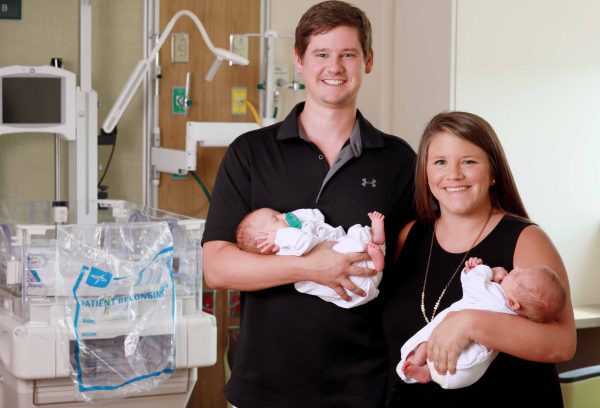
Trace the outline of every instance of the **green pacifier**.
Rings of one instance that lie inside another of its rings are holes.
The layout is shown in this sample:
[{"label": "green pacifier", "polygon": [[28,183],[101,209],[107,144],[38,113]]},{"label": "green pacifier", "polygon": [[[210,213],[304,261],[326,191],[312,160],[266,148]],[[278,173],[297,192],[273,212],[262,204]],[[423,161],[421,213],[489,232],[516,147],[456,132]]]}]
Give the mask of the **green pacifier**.
[{"label": "green pacifier", "polygon": [[293,228],[301,229],[302,225],[299,219],[293,213],[289,212],[285,214],[286,221],[289,226]]}]

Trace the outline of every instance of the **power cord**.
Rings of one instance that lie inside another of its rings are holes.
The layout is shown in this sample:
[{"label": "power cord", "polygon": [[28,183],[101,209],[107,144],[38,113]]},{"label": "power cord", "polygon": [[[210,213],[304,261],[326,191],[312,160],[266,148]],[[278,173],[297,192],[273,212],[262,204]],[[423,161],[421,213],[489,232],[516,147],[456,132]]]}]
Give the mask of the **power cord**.
[{"label": "power cord", "polygon": [[190,171],[190,172],[205,194],[205,195],[210,203],[211,200],[211,195],[205,185],[196,173],[195,171]]}]

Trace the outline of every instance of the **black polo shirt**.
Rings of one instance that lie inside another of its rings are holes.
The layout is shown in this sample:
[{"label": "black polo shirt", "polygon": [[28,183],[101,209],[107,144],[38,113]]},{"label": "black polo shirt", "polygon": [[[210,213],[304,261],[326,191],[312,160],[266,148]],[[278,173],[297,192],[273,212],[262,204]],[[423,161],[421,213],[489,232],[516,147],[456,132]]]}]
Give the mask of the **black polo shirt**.
[{"label": "black polo shirt", "polygon": [[[414,216],[413,183],[415,153],[402,139],[378,131],[358,112],[355,130],[331,169],[323,155],[315,145],[300,136],[298,117],[304,106],[301,102],[283,122],[242,135],[230,145],[219,170],[209,210],[203,241],[221,240],[235,243],[235,229],[242,218],[251,211],[265,206],[284,213],[301,208],[319,208],[329,224],[347,229],[354,224],[370,225],[367,212],[376,210],[384,214],[388,254],[392,255],[399,229]],[[241,336],[236,349],[231,378],[226,388],[227,398],[239,408],[346,407],[382,407],[385,394],[386,350],[380,323],[381,306],[378,298],[360,307],[345,309],[314,296],[298,293],[291,284],[258,291],[242,293]]]}]

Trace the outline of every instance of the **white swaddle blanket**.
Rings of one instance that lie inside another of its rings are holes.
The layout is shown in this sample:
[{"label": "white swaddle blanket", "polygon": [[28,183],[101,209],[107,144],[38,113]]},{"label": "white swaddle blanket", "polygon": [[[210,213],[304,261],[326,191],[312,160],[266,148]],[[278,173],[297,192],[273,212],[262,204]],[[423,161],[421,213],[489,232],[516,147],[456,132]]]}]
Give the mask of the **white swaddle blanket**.
[{"label": "white swaddle blanket", "polygon": [[[461,276],[461,282],[463,290],[463,298],[445,309],[404,344],[401,349],[401,359],[396,370],[401,379],[408,383],[417,382],[403,373],[402,368],[407,358],[419,344],[428,340],[431,333],[449,312],[467,309],[485,310],[513,314],[517,314],[506,305],[506,296],[500,285],[492,281],[493,272],[489,266],[479,265],[468,272],[462,271]],[[469,386],[476,382],[484,373],[498,353],[498,352],[476,343],[472,343],[461,352],[458,358],[455,374],[439,375],[432,363],[428,361],[432,379],[445,389],[454,389]]]}]

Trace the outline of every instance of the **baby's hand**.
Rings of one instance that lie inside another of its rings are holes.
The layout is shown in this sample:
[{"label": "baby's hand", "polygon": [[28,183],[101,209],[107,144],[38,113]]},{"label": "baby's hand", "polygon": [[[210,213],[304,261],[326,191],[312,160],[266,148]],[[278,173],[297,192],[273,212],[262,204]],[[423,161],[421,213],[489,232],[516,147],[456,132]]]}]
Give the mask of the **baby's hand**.
[{"label": "baby's hand", "polygon": [[471,270],[477,266],[482,264],[483,263],[481,258],[474,257],[470,257],[465,263],[465,272],[467,272]]},{"label": "baby's hand", "polygon": [[260,253],[267,254],[275,253],[279,250],[278,246],[274,243],[276,231],[270,231],[268,232],[263,232],[258,235],[257,240],[257,248]]},{"label": "baby's hand", "polygon": [[493,267],[492,270],[493,275],[492,280],[492,281],[497,283],[501,283],[508,273],[505,268],[501,267]]}]

